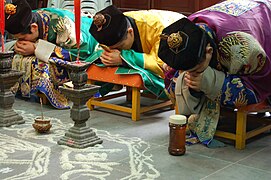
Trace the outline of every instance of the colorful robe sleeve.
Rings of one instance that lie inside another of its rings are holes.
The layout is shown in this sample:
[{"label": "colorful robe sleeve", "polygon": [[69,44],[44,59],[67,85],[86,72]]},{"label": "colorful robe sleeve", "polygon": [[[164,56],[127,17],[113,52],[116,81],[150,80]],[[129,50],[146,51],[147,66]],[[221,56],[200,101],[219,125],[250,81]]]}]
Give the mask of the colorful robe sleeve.
[{"label": "colorful robe sleeve", "polygon": [[[48,34],[44,36],[48,43],[52,43],[57,46],[51,51],[45,52],[42,52],[50,54],[50,59],[57,59],[65,61],[72,61],[76,60],[78,51],[76,45],[75,30],[74,17],[73,13],[66,10],[63,10],[51,8],[46,8],[42,10],[43,15],[43,19],[50,17],[50,23],[47,24],[48,28]],[[92,18],[82,17],[81,34],[80,41],[80,60],[83,61],[89,56],[93,53],[94,49],[97,44],[97,42],[93,37],[88,31],[90,26],[92,23]],[[46,23],[44,19],[43,21],[46,28]]]},{"label": "colorful robe sleeve", "polygon": [[237,32],[232,32],[227,34],[227,36],[223,38],[218,45],[219,53],[219,60],[222,65],[226,68],[229,74],[240,75],[251,75],[256,73],[260,71],[263,67],[266,61],[267,56],[264,50],[257,40],[253,36],[246,33],[235,31]]}]

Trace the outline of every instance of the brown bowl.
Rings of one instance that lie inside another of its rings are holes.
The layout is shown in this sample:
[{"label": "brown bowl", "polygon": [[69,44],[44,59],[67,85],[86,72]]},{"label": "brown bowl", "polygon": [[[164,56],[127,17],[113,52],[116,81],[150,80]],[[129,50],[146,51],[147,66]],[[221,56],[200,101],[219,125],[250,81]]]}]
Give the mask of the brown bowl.
[{"label": "brown bowl", "polygon": [[39,116],[34,119],[35,121],[32,125],[35,130],[39,133],[47,133],[50,129],[53,126],[50,123],[50,119],[46,118],[43,118],[43,119]]}]

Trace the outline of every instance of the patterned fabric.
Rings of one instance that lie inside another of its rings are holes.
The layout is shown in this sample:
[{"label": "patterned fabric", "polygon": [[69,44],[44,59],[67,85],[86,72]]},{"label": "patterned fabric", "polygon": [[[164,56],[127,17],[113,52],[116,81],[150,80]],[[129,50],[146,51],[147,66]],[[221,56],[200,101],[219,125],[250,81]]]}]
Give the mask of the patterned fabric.
[{"label": "patterned fabric", "polygon": [[234,16],[238,16],[248,11],[257,6],[259,6],[259,3],[254,2],[249,0],[229,0],[225,2],[223,2],[219,4],[214,5],[206,9],[207,10],[221,12],[229,14]]},{"label": "patterned fabric", "polygon": [[192,115],[192,116],[188,118],[188,127],[191,132],[191,134],[187,139],[187,143],[189,144],[193,144],[198,142],[199,141],[195,141],[195,137],[201,142],[206,145],[210,143],[212,140],[215,133],[219,118],[220,112],[220,107],[219,103],[216,102],[209,99],[207,99],[204,103],[202,107],[202,109],[199,115]]},{"label": "patterned fabric", "polygon": [[178,71],[174,69],[170,70],[169,72],[165,73],[166,78],[165,79],[165,86],[166,92],[171,99],[171,100],[174,105],[176,100],[175,94],[175,90],[177,79],[179,76],[179,71]]},{"label": "patterned fabric", "polygon": [[229,74],[235,74],[244,75],[253,74],[259,72],[263,67],[266,61],[266,54],[262,47],[256,39],[252,36],[246,33],[242,32],[230,32],[226,36],[222,38],[218,45],[219,49],[219,56],[218,60],[223,66]]},{"label": "patterned fabric", "polygon": [[229,35],[222,39],[218,46],[219,48],[219,59],[221,64],[226,70],[227,74],[224,81],[219,99],[214,101],[207,99],[200,112],[198,118],[193,118],[188,122],[188,126],[192,133],[192,135],[187,138],[188,143],[193,144],[195,138],[198,138],[199,141],[208,146],[211,142],[215,133],[219,118],[220,110],[220,105],[234,108],[248,105],[249,104],[253,104],[258,102],[257,98],[254,92],[243,84],[242,80],[238,75],[247,74],[251,74],[256,73],[261,70],[266,59],[266,55],[259,44],[254,38],[249,35],[245,33],[239,32],[235,32],[233,33],[229,33]]},{"label": "patterned fabric", "polygon": [[[55,64],[49,63],[45,63],[39,60],[34,56],[30,56],[24,57],[21,55],[16,54],[13,59],[12,65],[13,69],[23,71],[25,72],[19,83],[20,85],[20,89],[22,96],[30,98],[31,94],[33,94],[39,91],[45,95],[53,106],[60,109],[68,108],[68,102],[64,95],[58,91],[58,86],[63,84],[63,83],[68,81],[68,74],[66,70]],[[57,58],[51,58],[56,61],[57,61]]]},{"label": "patterned fabric", "polygon": [[21,55],[15,54],[12,63],[12,69],[15,70],[24,71],[25,73],[19,81],[20,86],[20,90],[21,92],[23,97],[30,97],[31,83],[31,72],[32,66],[31,62],[36,58],[34,56],[30,56],[25,58]]},{"label": "patterned fabric", "polygon": [[249,104],[253,104],[258,103],[257,97],[253,91],[245,87],[241,80],[239,76],[235,75],[227,74],[226,78],[225,79],[224,84],[222,88],[222,92],[220,104],[225,106],[234,108],[237,107],[245,106]]},{"label": "patterned fabric", "polygon": [[[262,69],[255,71],[250,75],[244,73],[244,69],[250,69],[248,72],[254,69],[255,67],[243,66],[241,71],[240,77],[244,85],[248,88],[254,91],[254,92],[257,97],[258,101],[263,101],[270,95],[271,91],[271,83],[265,83],[271,81],[271,64],[270,59],[271,55],[269,39],[270,35],[270,29],[271,19],[269,18],[271,15],[271,11],[269,8],[271,0],[264,3],[259,2],[259,5],[237,17],[228,14],[215,11],[203,10],[192,15],[188,17],[191,21],[198,23],[203,22],[207,24],[212,29],[213,29],[217,37],[216,42],[218,43],[220,42],[231,33],[237,30],[240,32],[244,32],[251,35],[254,42],[251,41],[245,38],[247,42],[252,42],[253,45],[249,46],[248,48],[255,46],[260,52],[264,51],[266,58],[255,51],[251,55],[247,55],[248,59],[245,60],[245,63],[249,62],[249,64],[254,66],[256,62],[256,69],[257,69],[259,61],[259,67],[262,67]],[[229,54],[227,51],[235,51],[240,51],[240,42],[239,45],[230,46],[225,53],[222,48],[227,46],[220,47],[223,50],[218,53],[223,53],[223,58],[227,57],[227,59],[235,57],[235,58],[239,57],[237,53],[233,53]],[[253,56],[257,58],[257,54],[260,55],[257,59],[257,61],[254,60]],[[231,3],[231,1],[225,1],[222,3]],[[241,63],[235,63],[237,64],[239,68]],[[234,38],[230,38],[227,40],[234,40]],[[234,69],[234,65],[230,68]],[[262,62],[265,63],[261,66]],[[244,62],[243,60],[238,62]],[[225,41],[225,45],[227,44]]]},{"label": "patterned fabric", "polygon": [[196,23],[196,25],[205,31],[213,41],[214,40],[216,39],[216,36],[213,30],[209,28],[207,24],[205,23]]}]

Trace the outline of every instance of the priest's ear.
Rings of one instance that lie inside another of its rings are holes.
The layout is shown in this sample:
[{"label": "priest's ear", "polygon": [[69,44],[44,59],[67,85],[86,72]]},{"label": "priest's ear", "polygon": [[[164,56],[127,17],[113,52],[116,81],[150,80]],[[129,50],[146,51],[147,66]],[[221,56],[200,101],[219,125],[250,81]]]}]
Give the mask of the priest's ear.
[{"label": "priest's ear", "polygon": [[213,53],[213,47],[211,47],[210,43],[208,43],[205,50],[206,54],[212,55]]},{"label": "priest's ear", "polygon": [[128,33],[133,33],[133,28],[132,27],[128,27],[127,30]]},{"label": "priest's ear", "polygon": [[205,53],[205,57],[207,62],[209,63],[212,58],[213,54],[213,46],[212,48],[209,42],[207,46],[206,45]]},{"label": "priest's ear", "polygon": [[33,23],[30,25],[31,33],[37,32],[38,31],[38,27],[37,23]]}]

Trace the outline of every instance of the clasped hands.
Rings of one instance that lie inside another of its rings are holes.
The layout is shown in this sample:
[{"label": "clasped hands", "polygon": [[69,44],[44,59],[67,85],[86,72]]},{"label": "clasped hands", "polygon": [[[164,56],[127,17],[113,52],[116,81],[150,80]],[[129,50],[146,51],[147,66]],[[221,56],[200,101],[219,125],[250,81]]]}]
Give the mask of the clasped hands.
[{"label": "clasped hands", "polygon": [[185,72],[184,80],[187,86],[192,89],[198,92],[202,91],[200,90],[203,77],[203,74],[206,69],[209,65],[209,63],[211,59],[210,55],[205,55],[209,57],[207,58],[206,58],[199,64],[198,64],[193,68],[192,69]]},{"label": "clasped hands", "polygon": [[26,56],[34,54],[35,49],[36,47],[35,48],[35,43],[30,41],[20,40],[19,40],[15,43],[14,47],[14,51],[18,54],[20,54]]},{"label": "clasped hands", "polygon": [[203,72],[185,72],[184,80],[187,86],[192,89],[198,92],[202,91],[200,90],[203,74]]},{"label": "clasped hands", "polygon": [[100,58],[102,63],[107,66],[117,66],[122,65],[122,60],[120,55],[120,51],[116,49],[112,49],[109,51],[104,51],[101,56]]},{"label": "clasped hands", "polygon": [[[185,75],[184,80],[187,86],[192,89],[198,92],[200,92],[200,89],[202,77],[203,72],[198,72],[198,67],[196,70],[188,72],[189,71],[185,72]],[[165,63],[163,65],[163,70],[166,72],[168,72],[172,70],[172,68],[168,65]]]}]

